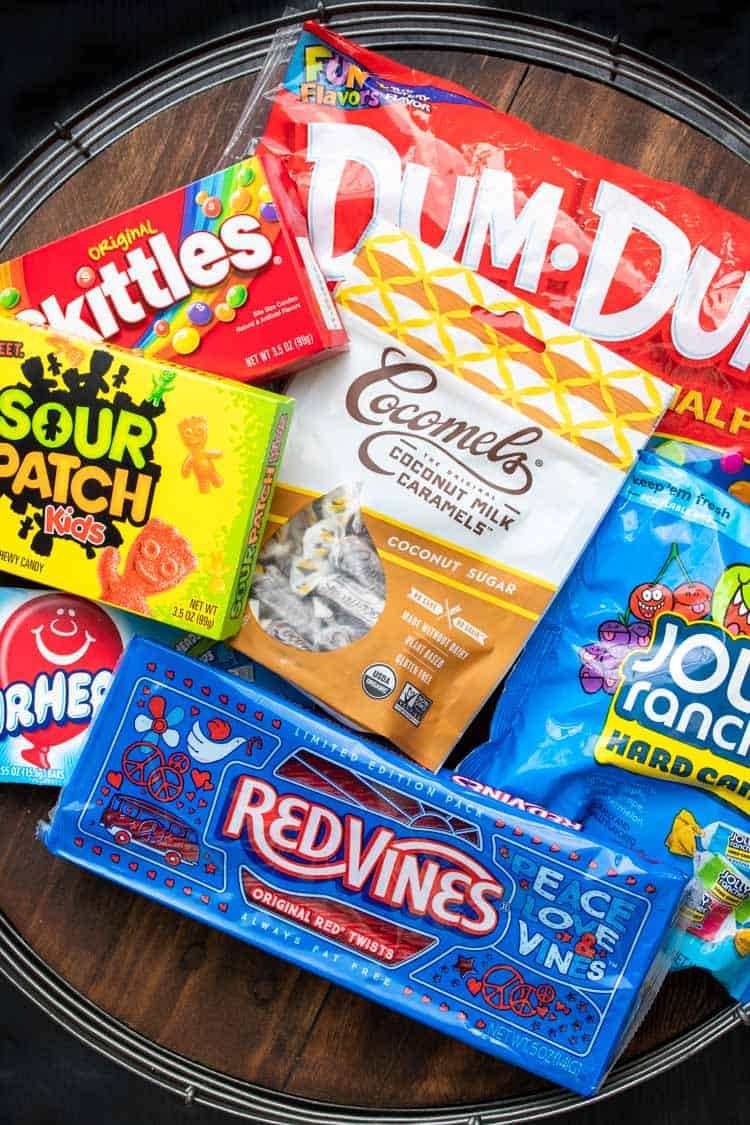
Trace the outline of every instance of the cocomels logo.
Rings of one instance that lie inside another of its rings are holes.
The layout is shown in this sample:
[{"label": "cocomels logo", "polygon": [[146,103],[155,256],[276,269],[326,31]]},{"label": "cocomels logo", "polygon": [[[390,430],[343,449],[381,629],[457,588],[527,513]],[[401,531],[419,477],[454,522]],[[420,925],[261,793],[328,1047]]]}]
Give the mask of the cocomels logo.
[{"label": "cocomels logo", "polygon": [[438,390],[438,377],[429,366],[407,358],[406,353],[392,345],[383,350],[379,367],[359,375],[348,388],[345,403],[348,414],[361,425],[378,429],[362,440],[358,453],[362,465],[373,473],[398,476],[399,483],[416,492],[427,486],[463,501],[467,489],[457,489],[440,465],[434,469],[420,459],[420,454],[434,452],[484,489],[502,495],[521,496],[531,489],[534,480],[528,452],[542,437],[541,427],[529,426],[510,434],[501,434],[485,428],[480,420],[462,418],[440,411],[438,399],[429,397]]},{"label": "cocomels logo", "polygon": [[280,793],[269,782],[245,774],[235,780],[229,804],[220,832],[225,838],[245,840],[256,856],[273,870],[300,882],[335,881],[346,891],[391,908],[402,908],[416,918],[428,916],[436,923],[475,936],[491,934],[498,924],[497,903],[506,891],[495,875],[458,848],[442,841],[416,836],[399,837],[393,829],[377,825],[368,835],[364,820],[353,813],[341,816],[330,807],[296,794]]},{"label": "cocomels logo", "polygon": [[613,697],[605,726],[595,748],[597,761],[707,789],[731,803],[750,810],[750,637],[736,636],[709,621],[689,622],[668,612],[656,618],[651,646],[646,652],[633,651],[621,665],[621,681]]},{"label": "cocomels logo", "polygon": [[17,608],[8,618],[0,634],[0,737],[22,737],[23,743],[19,751],[22,761],[41,769],[50,769],[49,752],[78,735],[89,724],[109,685],[114,666],[122,651],[122,639],[112,619],[96,604],[71,596],[52,593],[33,597]]}]

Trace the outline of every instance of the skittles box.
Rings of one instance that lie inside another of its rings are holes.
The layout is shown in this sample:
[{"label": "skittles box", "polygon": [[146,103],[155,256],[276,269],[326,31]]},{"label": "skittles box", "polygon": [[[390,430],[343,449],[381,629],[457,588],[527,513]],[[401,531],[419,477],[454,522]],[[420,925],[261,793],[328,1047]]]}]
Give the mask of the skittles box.
[{"label": "skittles box", "polygon": [[166,365],[129,352],[78,340],[18,321],[0,320],[0,567],[13,574],[86,596],[219,640],[238,630],[290,419],[292,401],[257,388]]},{"label": "skittles box", "polygon": [[472,782],[432,774],[272,695],[138,638],[126,650],[78,765],[43,835],[50,851],[436,1028],[462,1041],[584,1094],[594,1092],[658,986],[665,968],[661,948],[685,880],[671,867],[644,862],[634,853],[613,850],[536,805],[528,813],[485,797]]},{"label": "skittles box", "polygon": [[69,778],[83,746],[92,720],[107,692],[115,666],[129,640],[136,635],[144,635],[235,675],[261,680],[264,676],[273,690],[276,678],[223,644],[213,644],[196,636],[59,591],[0,587],[0,781],[44,785],[63,785]]},{"label": "skittles box", "polygon": [[344,348],[347,339],[310,247],[303,220],[289,209],[281,189],[271,191],[259,159],[252,158],[0,265],[0,311],[23,321],[95,341],[105,341],[139,351],[160,363],[186,363],[201,370],[245,381],[259,381],[314,360],[327,350]]}]

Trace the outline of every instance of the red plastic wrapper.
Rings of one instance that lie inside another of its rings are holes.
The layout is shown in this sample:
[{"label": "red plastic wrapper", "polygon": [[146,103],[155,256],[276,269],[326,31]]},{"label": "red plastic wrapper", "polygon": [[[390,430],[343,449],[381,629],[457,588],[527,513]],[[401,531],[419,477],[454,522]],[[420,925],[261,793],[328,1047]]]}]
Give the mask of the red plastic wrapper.
[{"label": "red plastic wrapper", "polygon": [[287,167],[307,215],[313,246],[330,281],[342,276],[345,259],[373,223],[383,221],[400,226],[487,276],[678,387],[673,407],[661,425],[662,453],[690,463],[745,501],[750,501],[750,401],[747,388],[750,341],[750,224],[682,187],[655,179],[542,133],[510,115],[498,111],[450,81],[403,66],[308,21],[274,100],[263,143]]}]

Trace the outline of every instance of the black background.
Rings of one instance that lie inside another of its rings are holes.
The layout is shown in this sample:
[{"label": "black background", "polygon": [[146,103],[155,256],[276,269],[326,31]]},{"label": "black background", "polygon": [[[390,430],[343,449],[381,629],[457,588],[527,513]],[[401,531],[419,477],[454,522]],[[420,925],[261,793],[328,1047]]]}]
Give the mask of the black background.
[{"label": "black background", "polygon": [[[113,3],[31,0],[11,4],[0,3],[0,69],[2,95],[0,125],[0,177],[59,122],[119,82],[181,50],[280,13],[281,4],[182,0],[178,3],[137,0]],[[222,1125],[231,1118],[196,1107],[186,1108],[175,1098],[100,1057],[58,1027],[0,978],[0,1125],[85,1125],[88,1121],[117,1125]],[[673,4],[658,1],[606,3],[531,0],[504,5],[514,10],[531,11],[610,36],[620,33],[621,39],[704,82],[750,111],[750,4],[745,0]],[[576,1113],[569,1119],[576,1125],[618,1125],[638,1121],[656,1125],[744,1125],[750,1121],[750,1029],[740,1028],[680,1067],[634,1090]],[[221,113],[220,91],[216,93],[216,113]]]}]

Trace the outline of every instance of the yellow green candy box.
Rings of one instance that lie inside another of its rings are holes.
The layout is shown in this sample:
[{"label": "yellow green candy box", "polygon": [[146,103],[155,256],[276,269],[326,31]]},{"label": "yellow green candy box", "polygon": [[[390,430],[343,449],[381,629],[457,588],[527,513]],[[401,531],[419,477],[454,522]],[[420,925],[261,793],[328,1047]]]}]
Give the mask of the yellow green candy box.
[{"label": "yellow green candy box", "polygon": [[86,596],[219,640],[238,631],[292,413],[293,400],[255,387],[150,360],[136,353],[69,337],[19,321],[0,322],[0,568],[15,575]]}]

